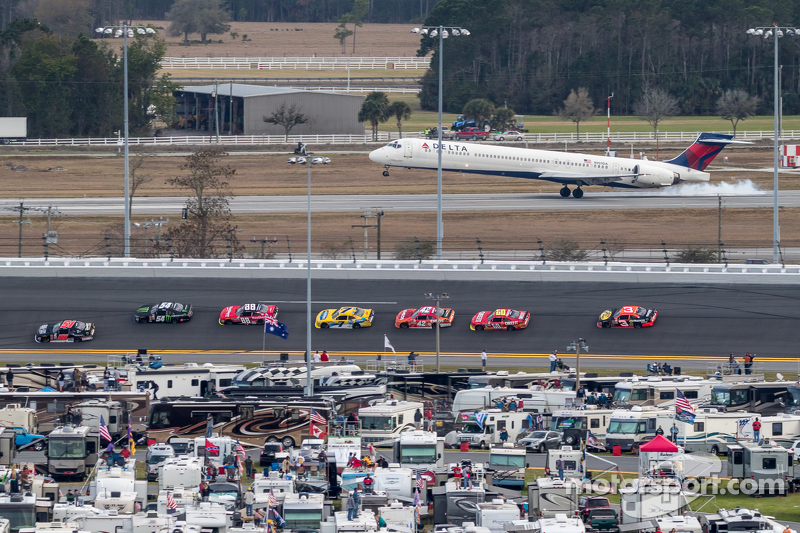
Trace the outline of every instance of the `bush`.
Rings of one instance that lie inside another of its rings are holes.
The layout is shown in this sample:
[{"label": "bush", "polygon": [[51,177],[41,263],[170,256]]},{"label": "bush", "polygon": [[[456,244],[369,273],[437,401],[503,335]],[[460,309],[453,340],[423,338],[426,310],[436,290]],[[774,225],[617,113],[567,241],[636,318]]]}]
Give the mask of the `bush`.
[{"label": "bush", "polygon": [[718,252],[716,249],[700,247],[689,247],[682,249],[677,253],[675,261],[679,263],[714,263],[718,262]]},{"label": "bush", "polygon": [[429,259],[433,257],[436,251],[436,244],[432,241],[417,241],[416,239],[399,243],[395,248],[395,259],[402,260],[412,260]]},{"label": "bush", "polygon": [[555,242],[545,253],[545,255],[548,261],[562,261],[571,262],[588,260],[589,252],[581,248],[578,243],[562,238]]},{"label": "bush", "polygon": [[322,258],[334,260],[339,258],[344,252],[343,246],[338,244],[331,241],[327,241],[322,244]]}]

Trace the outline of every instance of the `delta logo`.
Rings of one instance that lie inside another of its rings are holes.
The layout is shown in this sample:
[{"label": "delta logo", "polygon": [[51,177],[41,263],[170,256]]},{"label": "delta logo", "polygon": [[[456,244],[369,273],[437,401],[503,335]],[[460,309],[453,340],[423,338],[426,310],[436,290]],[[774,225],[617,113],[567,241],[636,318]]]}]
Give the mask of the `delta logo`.
[{"label": "delta logo", "polygon": [[423,149],[429,149],[429,146],[425,141],[422,146]]}]

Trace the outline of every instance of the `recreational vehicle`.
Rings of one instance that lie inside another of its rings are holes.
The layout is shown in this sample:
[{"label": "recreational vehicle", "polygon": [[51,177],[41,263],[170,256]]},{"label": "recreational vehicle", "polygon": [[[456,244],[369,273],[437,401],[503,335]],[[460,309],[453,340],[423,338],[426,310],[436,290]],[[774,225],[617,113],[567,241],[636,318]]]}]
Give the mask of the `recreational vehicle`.
[{"label": "recreational vehicle", "polygon": [[470,447],[476,447],[482,449],[488,449],[490,445],[504,443],[501,439],[501,433],[504,428],[508,434],[507,442],[514,443],[521,432],[531,427],[532,415],[526,412],[516,411],[503,411],[499,409],[491,409],[483,411],[479,411],[470,414],[462,413],[461,418],[464,423],[457,437],[459,443],[468,443]]},{"label": "recreational vehicle", "polygon": [[515,398],[518,402],[518,409],[530,413],[536,413],[548,415],[557,410],[566,408],[566,404],[573,404],[576,396],[575,391],[545,390],[500,388],[486,387],[482,389],[470,389],[457,392],[453,401],[452,412],[454,419],[461,413],[488,409],[496,406],[498,400]]},{"label": "recreational vehicle", "polygon": [[611,416],[608,429],[606,433],[606,444],[609,448],[620,446],[622,451],[630,451],[653,438],[657,428],[656,422],[659,411],[650,406],[637,406],[629,410],[617,410]]},{"label": "recreational vehicle", "polygon": [[553,411],[550,426],[550,430],[563,433],[564,442],[569,445],[575,445],[585,440],[589,432],[600,441],[604,441],[611,418],[615,410],[607,409],[598,409],[592,405],[587,405],[585,410],[572,409]]},{"label": "recreational vehicle", "polygon": [[708,401],[713,387],[720,383],[717,381],[705,380],[699,377],[681,376],[673,379],[657,377],[650,377],[643,380],[631,380],[618,383],[615,388],[613,400],[618,405],[645,405],[661,407],[670,407],[674,405],[678,389],[691,403],[702,403]]},{"label": "recreational vehicle", "polygon": [[673,410],[658,413],[656,421],[657,428],[661,428],[666,437],[672,434],[672,425],[676,427],[678,444],[682,446],[686,452],[705,452],[715,455],[727,453],[728,445],[735,443],[743,436],[741,430],[743,423],[758,416],[752,413],[740,412],[727,413],[719,411],[715,408],[700,408],[695,411],[695,418],[693,423],[676,420]]},{"label": "recreational vehicle", "polygon": [[436,433],[419,430],[401,432],[393,446],[393,462],[397,462],[402,467],[418,470],[431,470],[443,467],[444,437],[438,437]]},{"label": "recreational vehicle", "polygon": [[794,479],[792,463],[793,459],[788,449],[765,439],[762,444],[742,441],[738,444],[731,444],[728,448],[728,474],[731,478],[746,479],[751,479],[753,483],[750,495],[755,496],[766,494],[779,494],[784,495],[789,492],[790,480]]},{"label": "recreational vehicle", "polygon": [[359,409],[358,414],[361,424],[361,438],[364,443],[370,443],[392,441],[403,431],[415,429],[415,415],[418,411],[421,417],[424,409],[424,404],[420,402],[412,402],[393,400],[379,403]]},{"label": "recreational vehicle", "polygon": [[578,511],[579,497],[582,489],[580,480],[563,480],[556,478],[540,478],[528,484],[528,501],[529,517],[534,518],[552,518],[559,514],[565,514],[569,516],[577,516]]},{"label": "recreational vehicle", "polygon": [[719,383],[713,387],[710,402],[710,406],[729,412],[740,411],[755,413],[761,416],[768,416],[783,412],[793,403],[794,398],[790,390],[791,384],[783,382],[761,382],[757,383]]}]

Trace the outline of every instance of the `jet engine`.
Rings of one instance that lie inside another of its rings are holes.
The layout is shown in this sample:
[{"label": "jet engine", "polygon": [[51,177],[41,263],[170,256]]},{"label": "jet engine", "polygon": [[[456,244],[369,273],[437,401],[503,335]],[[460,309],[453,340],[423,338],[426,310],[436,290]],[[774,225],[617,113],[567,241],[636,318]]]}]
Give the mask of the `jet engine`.
[{"label": "jet engine", "polygon": [[633,180],[633,184],[643,188],[656,188],[670,186],[679,178],[672,170],[650,165],[636,165],[634,171],[637,175]]}]

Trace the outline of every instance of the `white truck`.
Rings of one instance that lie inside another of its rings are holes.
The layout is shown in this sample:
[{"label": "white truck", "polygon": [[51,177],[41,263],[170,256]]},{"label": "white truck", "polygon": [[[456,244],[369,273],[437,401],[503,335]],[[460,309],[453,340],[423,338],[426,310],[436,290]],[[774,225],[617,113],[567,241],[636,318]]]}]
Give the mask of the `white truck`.
[{"label": "white truck", "polygon": [[568,404],[574,404],[576,396],[576,391],[548,390],[540,390],[524,388],[488,387],[462,390],[457,392],[453,401],[452,410],[454,418],[461,413],[489,409],[496,406],[498,400],[505,398],[516,398],[518,406],[518,410],[530,413],[548,415],[559,409],[565,409]]},{"label": "white truck", "polygon": [[461,420],[465,423],[457,437],[459,443],[468,443],[470,447],[476,447],[482,449],[487,449],[493,444],[502,444],[501,435],[503,428],[509,434],[506,442],[514,443],[521,432],[530,427],[531,416],[528,412],[512,411],[502,411],[498,409],[489,409],[470,414],[462,413]]},{"label": "white truck", "polygon": [[443,461],[444,445],[444,437],[438,437],[436,433],[419,430],[402,432],[394,443],[393,450],[393,462],[399,463],[401,467],[410,468],[416,470],[431,470],[435,468],[440,468],[444,465]]},{"label": "white truck", "polygon": [[5,145],[9,144],[13,141],[24,141],[27,137],[27,117],[2,117],[0,120],[0,142]]},{"label": "white truck", "polygon": [[376,403],[368,407],[360,408],[358,412],[358,416],[361,423],[361,438],[363,443],[391,442],[403,431],[415,429],[415,416],[418,410],[421,416],[425,405],[421,402],[416,402],[391,400],[384,402]]}]

